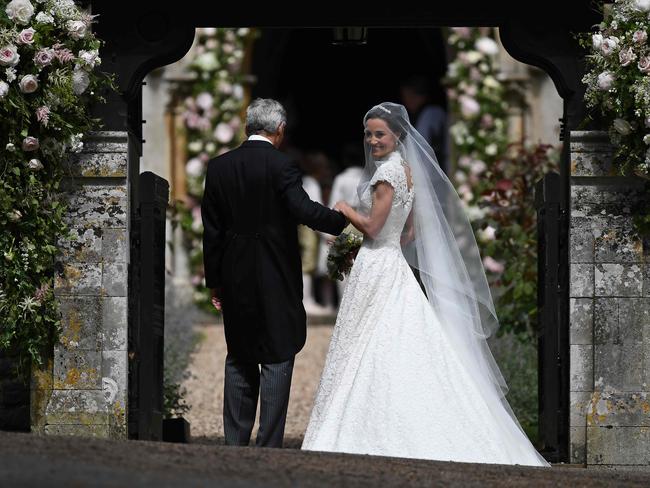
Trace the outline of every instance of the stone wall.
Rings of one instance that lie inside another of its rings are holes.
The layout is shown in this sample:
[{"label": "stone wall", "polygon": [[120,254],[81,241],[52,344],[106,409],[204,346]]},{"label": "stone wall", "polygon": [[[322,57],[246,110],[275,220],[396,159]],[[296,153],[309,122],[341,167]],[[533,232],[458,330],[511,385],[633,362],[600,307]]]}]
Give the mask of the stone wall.
[{"label": "stone wall", "polygon": [[55,289],[62,310],[62,334],[47,367],[33,373],[31,401],[32,431],[43,433],[126,438],[128,386],[127,337],[127,287],[129,250],[127,180],[127,132],[95,132],[86,139],[83,152],[73,156],[65,167],[68,174],[62,185],[69,205],[67,223],[76,239],[70,242],[64,240],[60,243]]},{"label": "stone wall", "polygon": [[571,206],[570,251],[571,280],[570,327],[570,462],[597,466],[649,466],[650,460],[650,250],[634,232],[632,218],[642,201],[650,197],[644,190],[642,179],[611,176],[612,150],[605,132],[571,132]]}]

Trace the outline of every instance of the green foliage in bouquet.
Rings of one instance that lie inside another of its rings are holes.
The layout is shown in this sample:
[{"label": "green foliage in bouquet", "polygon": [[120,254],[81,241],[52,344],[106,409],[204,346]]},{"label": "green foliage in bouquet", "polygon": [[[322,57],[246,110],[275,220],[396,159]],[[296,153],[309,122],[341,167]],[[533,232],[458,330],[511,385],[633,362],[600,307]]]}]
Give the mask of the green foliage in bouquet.
[{"label": "green foliage in bouquet", "polygon": [[82,10],[71,0],[44,0],[32,3],[28,0],[0,1],[0,318],[0,349],[16,352],[23,368],[31,362],[42,364],[42,355],[57,338],[60,331],[60,314],[53,292],[55,271],[54,266],[59,244],[69,238],[65,219],[66,207],[60,186],[63,173],[63,164],[71,152],[79,152],[83,147],[82,138],[88,131],[99,127],[99,120],[90,117],[89,105],[104,101],[102,92],[114,88],[114,79],[96,70],[101,62],[98,54],[102,43],[90,30],[95,18]]},{"label": "green foliage in bouquet", "polygon": [[345,275],[349,274],[356,256],[358,252],[363,240],[362,236],[355,232],[352,231],[348,232],[342,232],[333,242],[330,247],[327,258],[327,268],[329,279],[343,281]]}]

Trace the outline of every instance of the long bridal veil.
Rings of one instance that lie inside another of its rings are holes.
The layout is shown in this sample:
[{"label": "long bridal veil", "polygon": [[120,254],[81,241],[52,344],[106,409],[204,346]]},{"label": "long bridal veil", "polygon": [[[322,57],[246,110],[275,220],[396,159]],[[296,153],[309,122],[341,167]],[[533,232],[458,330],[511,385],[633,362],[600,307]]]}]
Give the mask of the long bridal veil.
[{"label": "long bridal veil", "polygon": [[[454,187],[440,167],[433,149],[410,123],[405,107],[396,103],[384,102],[372,108],[364,117],[364,127],[367,120],[373,118],[383,118],[399,141],[398,150],[405,163],[410,167],[415,194],[412,212],[412,222],[415,232],[415,239],[403,246],[402,251],[409,264],[417,269],[427,297],[456,353],[472,377],[505,436],[504,445],[513,453],[513,459],[521,459],[522,449],[534,451],[541,464],[548,465],[530,443],[505,398],[507,386],[487,343],[487,339],[497,331],[499,323],[473,230]],[[360,197],[367,188],[376,168],[368,143],[365,142],[366,163],[358,189]]]}]

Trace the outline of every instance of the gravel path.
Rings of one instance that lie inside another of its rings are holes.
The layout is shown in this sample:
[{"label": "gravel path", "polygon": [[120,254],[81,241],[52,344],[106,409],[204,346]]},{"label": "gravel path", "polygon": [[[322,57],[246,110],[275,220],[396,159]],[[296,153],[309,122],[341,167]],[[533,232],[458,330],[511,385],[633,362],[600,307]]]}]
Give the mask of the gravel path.
[{"label": "gravel path", "polygon": [[[196,323],[195,330],[203,338],[191,358],[189,370],[192,375],[182,384],[187,391],[187,402],[193,407],[186,416],[190,424],[192,443],[223,444],[223,422],[222,418],[224,369],[226,350],[223,328],[221,323]],[[332,320],[329,324],[309,325],[306,345],[296,358],[292,380],[290,400],[285,431],[285,447],[299,448],[308,422],[313,400],[323,366],[332,330]],[[258,425],[256,420],[251,442],[254,443]]]}]

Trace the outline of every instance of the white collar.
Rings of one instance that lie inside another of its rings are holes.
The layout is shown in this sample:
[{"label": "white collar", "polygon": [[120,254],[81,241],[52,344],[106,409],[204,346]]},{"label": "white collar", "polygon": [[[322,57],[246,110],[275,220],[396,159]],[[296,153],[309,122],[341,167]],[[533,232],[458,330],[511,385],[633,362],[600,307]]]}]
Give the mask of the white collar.
[{"label": "white collar", "polygon": [[249,142],[250,141],[263,141],[273,144],[269,139],[263,136],[255,134],[254,134],[248,137]]},{"label": "white collar", "polygon": [[394,151],[389,154],[389,155],[382,159],[378,159],[374,161],[377,167],[389,162],[400,163],[402,158],[401,159],[401,155],[398,151]]}]

